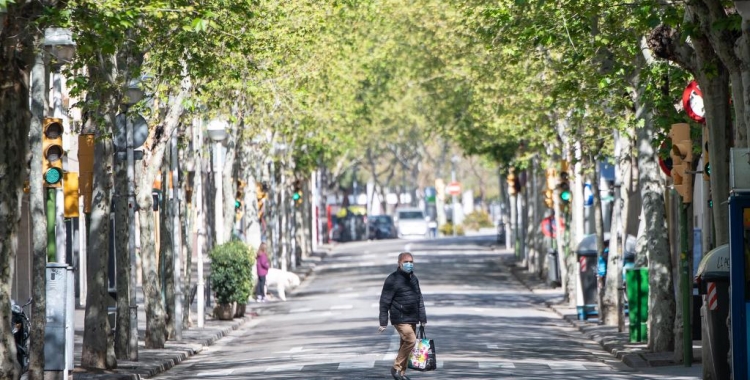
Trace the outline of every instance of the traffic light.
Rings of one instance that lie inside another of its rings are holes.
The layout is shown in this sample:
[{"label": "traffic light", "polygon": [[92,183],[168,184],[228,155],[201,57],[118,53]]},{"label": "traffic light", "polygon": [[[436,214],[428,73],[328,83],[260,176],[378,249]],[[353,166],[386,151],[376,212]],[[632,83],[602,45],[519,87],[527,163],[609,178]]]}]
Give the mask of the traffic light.
[{"label": "traffic light", "polygon": [[258,218],[260,221],[263,217],[264,211],[264,202],[267,196],[267,185],[260,182],[256,182],[256,195],[258,214]]},{"label": "traffic light", "polygon": [[84,209],[84,213],[90,213],[91,209],[93,186],[94,155],[95,149],[95,134],[80,134],[78,142],[79,178],[79,191],[83,197]]},{"label": "traffic light", "polygon": [[60,188],[63,176],[62,161],[64,152],[62,142],[63,128],[62,119],[56,118],[45,118],[43,123],[42,150],[42,170],[44,183],[44,187],[51,188]]},{"label": "traffic light", "polygon": [[684,203],[692,203],[693,182],[692,165],[693,160],[692,147],[692,141],[690,137],[690,128],[688,124],[682,123],[672,125],[669,135],[672,141],[672,148],[670,151],[670,156],[673,162],[672,176],[675,188],[682,197]]},{"label": "traffic light", "polygon": [[560,199],[564,205],[568,205],[571,201],[572,195],[570,188],[568,173],[565,171],[561,171],[559,178],[558,188],[560,193]]},{"label": "traffic light", "polygon": [[245,181],[238,179],[236,183],[235,211],[237,212],[241,212],[243,204],[244,194],[244,190],[246,185]]},{"label": "traffic light", "polygon": [[546,189],[544,193],[544,200],[545,204],[548,208],[553,209],[554,207],[554,190],[556,186],[556,180],[557,174],[555,168],[548,168],[546,171]]},{"label": "traffic light", "polygon": [[515,168],[510,168],[508,176],[507,175],[508,192],[510,196],[515,196],[518,192],[520,189],[520,182],[518,178],[515,174]]},{"label": "traffic light", "polygon": [[302,199],[303,193],[301,181],[298,180],[294,182],[294,191],[292,195],[292,197],[293,201],[297,204],[301,204],[302,203]]},{"label": "traffic light", "polygon": [[705,181],[710,181],[711,168],[709,160],[709,155],[708,142],[707,140],[704,144],[703,163],[704,161],[703,173],[703,177]]}]

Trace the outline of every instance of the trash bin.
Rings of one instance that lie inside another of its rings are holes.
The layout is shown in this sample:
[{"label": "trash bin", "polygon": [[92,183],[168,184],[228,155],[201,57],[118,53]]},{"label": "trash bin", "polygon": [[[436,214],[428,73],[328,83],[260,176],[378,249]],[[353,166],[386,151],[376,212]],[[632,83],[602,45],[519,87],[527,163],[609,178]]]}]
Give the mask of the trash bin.
[{"label": "trash bin", "polygon": [[730,379],[730,367],[728,362],[730,341],[727,323],[730,303],[729,299],[730,271],[730,254],[728,245],[722,245],[707,253],[701,261],[697,270],[696,281],[700,295],[702,296],[701,317],[702,357],[704,378],[717,379]]},{"label": "trash bin", "polygon": [[547,253],[548,273],[548,281],[550,285],[556,286],[560,286],[561,282],[558,261],[558,252],[553,249],[549,249]]},{"label": "trash bin", "polygon": [[[597,308],[598,302],[597,275],[599,268],[596,245],[596,234],[591,234],[583,237],[576,247],[578,274],[578,280],[576,288],[576,303],[578,318],[580,320],[586,320],[591,316],[598,316]],[[609,238],[609,234],[605,232],[605,245]]]},{"label": "trash bin", "polygon": [[647,339],[648,327],[648,296],[649,292],[648,273],[648,268],[628,268],[626,271],[626,291],[628,299],[630,342],[642,342]]},{"label": "trash bin", "polygon": [[576,289],[577,308],[578,320],[587,320],[590,316],[594,316],[598,315],[597,308],[598,301],[597,294],[597,255],[595,251],[577,251],[578,267],[578,281]]}]

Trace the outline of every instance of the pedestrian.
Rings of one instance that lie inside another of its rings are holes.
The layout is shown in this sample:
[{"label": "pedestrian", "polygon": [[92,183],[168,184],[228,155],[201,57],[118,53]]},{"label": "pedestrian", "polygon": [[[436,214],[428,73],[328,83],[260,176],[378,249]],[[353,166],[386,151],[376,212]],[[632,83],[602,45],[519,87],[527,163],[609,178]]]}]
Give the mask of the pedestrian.
[{"label": "pedestrian", "polygon": [[410,380],[405,374],[409,356],[416,343],[416,323],[426,324],[426,314],[422,295],[417,276],[413,273],[414,263],[412,254],[408,252],[401,252],[398,257],[398,268],[386,278],[380,297],[379,332],[383,332],[386,328],[390,314],[390,322],[398,332],[400,336],[400,348],[390,372],[395,380]]},{"label": "pedestrian", "polygon": [[256,302],[265,302],[266,298],[266,278],[270,266],[267,254],[266,247],[266,243],[261,243],[258,250],[256,261],[256,265],[258,278],[258,282],[256,286]]}]

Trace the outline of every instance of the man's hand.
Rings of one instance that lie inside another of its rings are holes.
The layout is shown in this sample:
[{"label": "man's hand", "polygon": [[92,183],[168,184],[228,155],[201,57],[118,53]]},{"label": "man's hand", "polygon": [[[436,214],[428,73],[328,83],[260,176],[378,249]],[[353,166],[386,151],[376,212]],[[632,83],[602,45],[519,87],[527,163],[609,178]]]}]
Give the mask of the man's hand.
[{"label": "man's hand", "polygon": [[385,332],[386,326],[380,326],[378,330],[378,333],[382,333],[384,330]]}]

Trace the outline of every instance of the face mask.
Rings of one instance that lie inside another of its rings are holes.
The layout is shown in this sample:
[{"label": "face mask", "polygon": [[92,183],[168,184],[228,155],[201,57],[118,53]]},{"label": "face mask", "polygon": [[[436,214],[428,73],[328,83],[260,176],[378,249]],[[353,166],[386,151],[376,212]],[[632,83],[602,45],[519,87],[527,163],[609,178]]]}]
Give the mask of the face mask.
[{"label": "face mask", "polygon": [[403,263],[402,268],[405,272],[410,273],[413,271],[413,263]]}]

